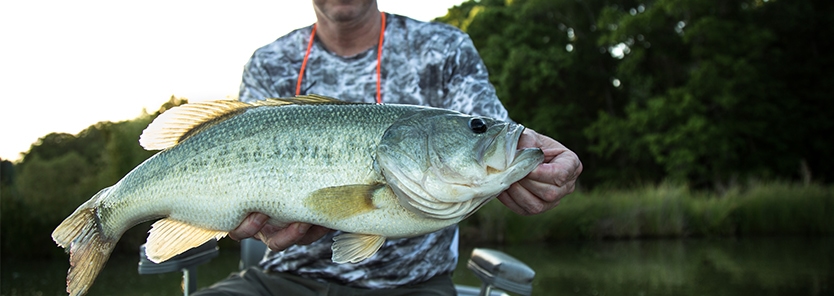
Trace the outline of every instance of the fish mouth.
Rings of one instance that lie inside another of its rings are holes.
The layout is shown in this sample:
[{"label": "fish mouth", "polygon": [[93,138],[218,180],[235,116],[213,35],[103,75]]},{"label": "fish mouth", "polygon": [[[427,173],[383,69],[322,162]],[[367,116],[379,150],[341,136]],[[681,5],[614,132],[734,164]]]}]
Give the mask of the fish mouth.
[{"label": "fish mouth", "polygon": [[[488,143],[482,146],[482,150],[479,154],[480,161],[485,168],[488,175],[500,173],[513,166],[515,162],[522,154],[524,150],[518,150],[518,146],[519,140],[526,128],[522,124],[506,123],[497,134],[496,137],[491,137]],[[504,143],[500,143],[498,138],[504,134]],[[495,143],[497,140],[499,143]]]},{"label": "fish mouth", "polygon": [[522,125],[518,124],[509,124],[507,128],[512,130],[508,134],[508,139],[505,144],[506,146],[506,158],[510,164],[510,167],[518,157],[519,158],[523,151],[524,150],[518,150],[518,144],[523,132],[526,128]]}]

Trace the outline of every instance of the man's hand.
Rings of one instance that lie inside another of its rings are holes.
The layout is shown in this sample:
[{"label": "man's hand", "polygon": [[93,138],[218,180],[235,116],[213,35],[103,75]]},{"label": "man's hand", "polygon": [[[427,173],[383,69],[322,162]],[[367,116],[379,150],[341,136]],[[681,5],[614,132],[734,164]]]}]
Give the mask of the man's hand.
[{"label": "man's hand", "polygon": [[584,167],[576,154],[554,139],[537,133],[530,129],[526,129],[520,138],[518,148],[541,148],[545,157],[545,161],[524,178],[513,184],[498,196],[499,200],[514,212],[524,215],[530,215],[544,212],[558,205],[561,198],[573,192],[575,188],[575,183]]},{"label": "man's hand", "polygon": [[298,222],[289,224],[284,228],[280,228],[266,223],[270,219],[267,215],[260,213],[252,213],[244,219],[238,227],[229,233],[229,237],[235,240],[239,240],[250,237],[253,237],[265,243],[267,247],[274,251],[281,251],[295,244],[304,245],[311,244],[332,230],[325,227]]}]

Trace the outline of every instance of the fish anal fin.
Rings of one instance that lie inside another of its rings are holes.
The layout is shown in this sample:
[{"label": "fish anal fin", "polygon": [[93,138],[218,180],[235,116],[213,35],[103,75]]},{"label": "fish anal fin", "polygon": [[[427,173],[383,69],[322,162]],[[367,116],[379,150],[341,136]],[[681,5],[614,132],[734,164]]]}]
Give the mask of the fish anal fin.
[{"label": "fish anal fin", "polygon": [[228,100],[216,100],[214,101],[203,101],[181,105],[168,110],[157,117],[143,132],[139,140],[141,146],[147,150],[160,150],[175,146],[180,142],[197,132],[203,127],[210,126],[215,123],[220,122],[245,110],[253,106],[244,102]]},{"label": "fish anal fin", "polygon": [[155,263],[163,262],[192,248],[199,246],[212,239],[219,239],[227,235],[227,231],[214,230],[202,228],[169,218],[165,218],[158,221],[153,224],[145,248],[148,259]]},{"label": "fish anal fin", "polygon": [[382,236],[376,235],[349,233],[342,233],[333,238],[334,241],[331,248],[333,252],[332,255],[332,261],[336,263],[357,263],[371,257],[378,251],[385,241],[386,238]]},{"label": "fish anal fin", "polygon": [[373,203],[373,196],[375,191],[383,186],[382,184],[354,184],[348,185],[329,187],[316,190],[307,197],[304,202],[305,206],[313,211],[333,220],[340,220],[374,210],[376,207]]}]

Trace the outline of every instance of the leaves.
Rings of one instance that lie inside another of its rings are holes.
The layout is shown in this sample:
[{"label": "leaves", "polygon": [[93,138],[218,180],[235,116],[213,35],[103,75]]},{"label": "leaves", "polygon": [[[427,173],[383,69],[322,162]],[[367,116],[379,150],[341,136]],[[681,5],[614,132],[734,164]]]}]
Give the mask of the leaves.
[{"label": "leaves", "polygon": [[831,46],[834,27],[834,4],[824,1],[669,0],[627,1],[520,0],[516,1],[470,1],[452,9],[447,17],[458,18],[472,38],[491,73],[491,80],[513,119],[562,142],[580,155],[586,168],[580,181],[586,186],[602,184],[630,184],[667,178],[688,182],[697,187],[721,187],[739,178],[799,179],[801,163],[807,162],[815,180],[830,182],[834,172],[830,141],[821,141],[820,136],[834,133],[831,94],[834,90],[834,57],[824,54]]},{"label": "leaves", "polygon": [[[10,239],[4,239],[2,250],[34,256],[43,256],[54,253],[55,249],[50,234],[57,225],[80,205],[101,189],[112,185],[137,165],[154,153],[140,148],[138,141],[139,136],[155,115],[174,106],[182,104],[186,100],[173,97],[153,115],[144,115],[132,120],[120,122],[102,122],[94,124],[78,134],[52,133],[45,136],[32,146],[18,164],[2,161],[2,216],[2,236]],[[134,234],[144,237],[144,233],[138,232]],[[131,241],[143,242],[143,238]]]}]

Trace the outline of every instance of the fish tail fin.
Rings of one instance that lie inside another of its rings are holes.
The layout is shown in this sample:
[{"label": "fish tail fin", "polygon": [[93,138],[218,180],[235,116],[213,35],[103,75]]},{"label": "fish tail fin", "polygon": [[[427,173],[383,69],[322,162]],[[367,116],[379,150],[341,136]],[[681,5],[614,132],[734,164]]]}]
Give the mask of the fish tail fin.
[{"label": "fish tail fin", "polygon": [[[108,238],[101,231],[100,220],[96,214],[97,210],[94,206],[96,196],[79,208],[59,225],[52,233],[53,240],[60,246],[68,250],[70,254],[70,267],[67,278],[67,292],[71,295],[85,295],[108,259],[119,238]],[[101,191],[97,196],[103,193]]]}]

